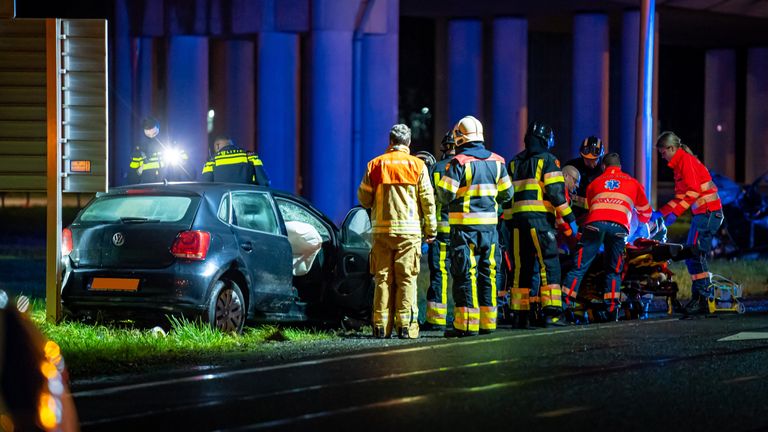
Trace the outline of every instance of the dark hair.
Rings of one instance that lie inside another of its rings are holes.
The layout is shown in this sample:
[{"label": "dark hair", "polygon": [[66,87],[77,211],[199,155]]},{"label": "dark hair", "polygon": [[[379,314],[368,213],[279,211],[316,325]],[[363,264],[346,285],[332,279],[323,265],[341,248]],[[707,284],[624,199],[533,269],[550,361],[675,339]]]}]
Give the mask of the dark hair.
[{"label": "dark hair", "polygon": [[153,129],[157,127],[159,128],[159,124],[158,120],[153,117],[149,116],[146,116],[142,121],[142,126],[144,130],[148,130]]},{"label": "dark hair", "polygon": [[605,156],[603,160],[603,164],[607,167],[612,166],[616,166],[620,167],[621,165],[620,157],[618,153],[612,152]]}]

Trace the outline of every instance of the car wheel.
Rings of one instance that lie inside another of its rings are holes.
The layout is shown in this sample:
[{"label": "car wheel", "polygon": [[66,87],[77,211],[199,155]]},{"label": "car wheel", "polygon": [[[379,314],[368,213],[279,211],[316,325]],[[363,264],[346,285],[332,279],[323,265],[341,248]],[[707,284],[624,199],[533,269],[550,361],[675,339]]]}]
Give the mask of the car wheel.
[{"label": "car wheel", "polygon": [[246,315],[244,298],[240,289],[235,282],[228,280],[219,280],[216,283],[208,301],[208,321],[212,328],[225,332],[241,333],[245,322]]}]

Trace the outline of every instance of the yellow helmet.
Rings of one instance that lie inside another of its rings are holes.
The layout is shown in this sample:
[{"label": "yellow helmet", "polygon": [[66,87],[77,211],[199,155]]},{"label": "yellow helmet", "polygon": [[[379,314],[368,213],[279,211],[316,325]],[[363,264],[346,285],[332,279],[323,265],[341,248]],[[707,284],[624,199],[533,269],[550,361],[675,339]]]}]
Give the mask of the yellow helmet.
[{"label": "yellow helmet", "polygon": [[484,142],[483,129],[481,122],[472,116],[466,116],[459,121],[454,127],[453,132],[453,136],[456,146],[461,146],[468,142],[479,141]]}]

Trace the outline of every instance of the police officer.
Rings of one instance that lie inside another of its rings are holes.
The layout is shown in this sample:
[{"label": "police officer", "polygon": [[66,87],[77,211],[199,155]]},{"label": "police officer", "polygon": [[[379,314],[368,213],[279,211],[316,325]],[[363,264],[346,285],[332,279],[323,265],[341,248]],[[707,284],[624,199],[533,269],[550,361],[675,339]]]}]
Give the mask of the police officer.
[{"label": "police officer", "polygon": [[511,182],[504,168],[505,161],[502,157],[485,149],[482,124],[473,116],[465,116],[454,126],[453,135],[456,147],[456,154],[447,165],[446,171],[438,184],[437,193],[441,205],[447,206],[450,227],[451,259],[451,272],[453,279],[454,318],[453,329],[445,333],[447,337],[473,336],[479,333],[490,333],[496,329],[497,311],[497,267],[502,259],[498,244],[498,204],[509,201],[512,196]]},{"label": "police officer", "polygon": [[[448,276],[450,272],[450,231],[448,206],[436,201],[437,227],[437,236],[435,241],[429,246],[428,259],[430,274],[430,282],[427,292],[427,300],[426,323],[421,327],[426,330],[444,330],[446,325],[447,310]],[[433,186],[436,190],[440,180],[444,176],[450,160],[455,154],[455,144],[452,131],[448,131],[441,141],[441,149],[442,155],[441,160],[430,169],[430,178]]]},{"label": "police officer", "polygon": [[646,224],[650,219],[652,210],[643,187],[636,179],[621,171],[620,156],[616,153],[609,153],[604,160],[605,172],[592,181],[587,190],[588,213],[582,231],[582,238],[573,256],[573,264],[563,283],[563,291],[569,304],[576,299],[579,288],[587,271],[602,245],[604,246],[605,282],[603,299],[606,306],[607,315],[605,319],[613,321],[617,320],[619,309],[619,303],[622,280],[623,258],[632,215],[635,209],[639,223]]},{"label": "police officer", "polygon": [[663,206],[655,216],[663,217],[667,225],[671,225],[679,216],[690,208],[693,215],[689,232],[687,243],[693,247],[694,257],[685,261],[692,280],[692,298],[685,308],[686,313],[703,313],[708,311],[708,298],[714,295],[711,285],[711,278],[706,257],[712,246],[712,238],[724,220],[722,206],[717,189],[707,169],[674,132],[663,132],[658,138],[656,146],[662,158],[668,162],[668,166],[674,171],[674,184],[675,197]]},{"label": "police officer", "polygon": [[[520,328],[528,328],[529,312],[538,308],[539,302],[547,325],[563,325],[559,254],[556,239],[556,218],[560,218],[571,227],[572,235],[576,235],[578,229],[575,223],[575,218],[566,200],[564,179],[557,158],[549,151],[554,145],[554,134],[551,127],[539,121],[533,121],[529,126],[525,136],[526,149],[509,162],[508,169],[514,188],[514,198],[510,206],[505,206],[504,219],[510,234],[510,248],[513,256],[511,273],[511,305],[516,326]],[[539,293],[533,291],[534,261],[538,261],[538,271],[541,278]]]},{"label": "police officer", "polygon": [[159,122],[154,117],[145,117],[142,122],[144,137],[141,144],[134,149],[130,165],[129,178],[129,183],[152,183],[161,182],[165,180],[172,181],[189,180],[191,176],[185,166],[189,156],[183,149],[167,143],[163,143],[159,138],[160,130]]},{"label": "police officer", "polygon": [[250,153],[235,145],[228,136],[220,135],[214,139],[214,147],[215,155],[205,163],[202,172],[202,180],[209,182],[242,183],[269,186],[270,182],[265,170],[262,162],[257,155]]},{"label": "police officer", "polygon": [[567,162],[565,165],[574,167],[580,172],[580,181],[575,193],[571,194],[571,203],[573,212],[580,225],[586,216],[588,210],[586,204],[586,190],[590,183],[603,172],[601,161],[605,151],[605,148],[601,139],[595,136],[589,136],[583,140],[580,149],[580,156]]}]

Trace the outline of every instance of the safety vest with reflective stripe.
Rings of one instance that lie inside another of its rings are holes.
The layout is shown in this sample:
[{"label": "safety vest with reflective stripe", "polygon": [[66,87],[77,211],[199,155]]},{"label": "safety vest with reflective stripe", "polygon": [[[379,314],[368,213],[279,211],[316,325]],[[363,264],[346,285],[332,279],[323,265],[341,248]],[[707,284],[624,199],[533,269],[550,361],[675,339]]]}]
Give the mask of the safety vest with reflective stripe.
[{"label": "safety vest with reflective stripe", "polygon": [[[211,159],[206,162],[202,170],[202,180],[209,182],[240,183],[250,184],[269,185],[269,181],[263,169],[262,163],[258,156],[251,154],[240,148],[234,145],[230,145],[223,148]],[[257,166],[264,174],[257,175]]]},{"label": "safety vest with reflective stripe", "polygon": [[504,220],[511,220],[517,218],[546,218],[553,227],[556,222],[556,218],[560,218],[565,223],[569,223],[575,219],[565,195],[565,182],[557,158],[549,152],[533,153],[522,151],[509,163],[508,168],[514,189],[514,198],[510,204],[504,206]]},{"label": "safety vest with reflective stripe", "polygon": [[[437,232],[440,234],[446,235],[450,233],[450,229],[448,213],[448,205],[442,205],[439,200],[436,200]],[[430,170],[430,179],[434,190],[436,191],[438,183],[445,173],[448,165],[450,162],[450,157],[437,162]]]},{"label": "safety vest with reflective stripe", "polygon": [[672,212],[678,217],[690,207],[693,214],[700,214],[710,211],[720,210],[722,206],[716,187],[707,168],[693,155],[686,152],[683,148],[679,148],[667,165],[674,170],[675,197],[663,206],[660,210],[665,216]]},{"label": "safety vest with reflective stripe", "polygon": [[[508,174],[504,167],[505,162],[502,157],[494,153],[486,151],[481,142],[472,142],[461,147],[470,146],[465,151],[455,156],[448,165],[445,172],[438,185],[437,194],[441,203],[448,206],[449,222],[451,226],[468,226],[490,228],[494,229],[498,223],[498,204],[509,201],[512,196],[512,189]],[[491,153],[484,160],[473,154]]]},{"label": "safety vest with reflective stripe", "polygon": [[587,166],[582,157],[578,157],[566,162],[563,166],[569,165],[575,167],[580,172],[580,182],[575,193],[571,195],[571,207],[576,217],[580,218],[587,213],[588,207],[586,196],[587,187],[591,184],[591,182],[603,173],[602,165],[599,162],[593,169]]},{"label": "safety vest with reflective stripe", "polygon": [[362,206],[371,209],[372,233],[393,235],[418,236],[436,237],[436,227],[434,195],[426,166],[422,160],[409,154],[408,146],[391,146],[386,153],[370,161],[367,165],[367,169],[358,189],[358,198]]},{"label": "safety vest with reflective stripe", "polygon": [[643,187],[636,179],[621,171],[620,167],[611,166],[607,168],[605,172],[594,180],[587,189],[587,197],[589,212],[585,223],[600,221],[608,221],[622,224],[629,232],[632,209],[636,209],[639,222],[646,223],[650,220],[652,210]]}]

